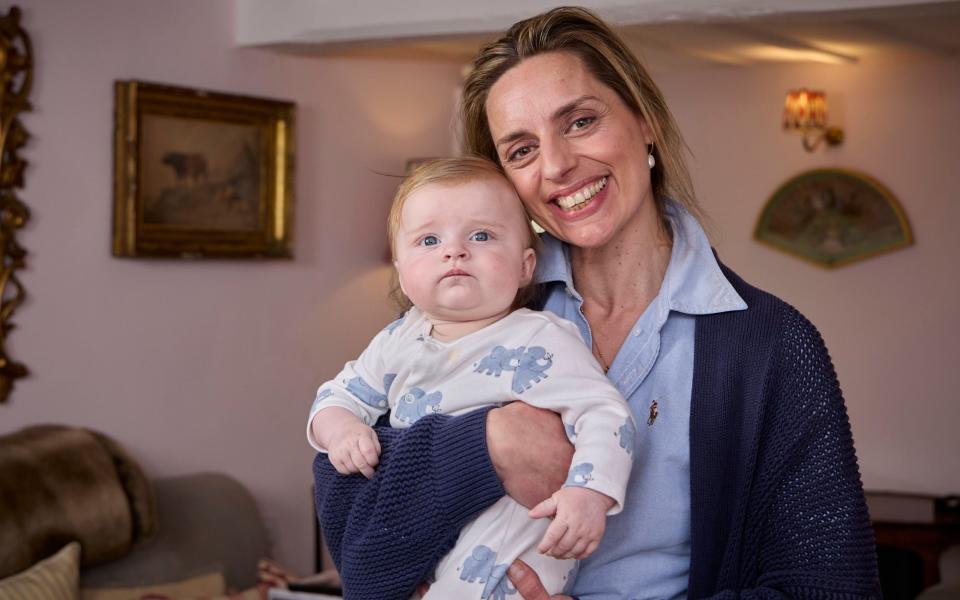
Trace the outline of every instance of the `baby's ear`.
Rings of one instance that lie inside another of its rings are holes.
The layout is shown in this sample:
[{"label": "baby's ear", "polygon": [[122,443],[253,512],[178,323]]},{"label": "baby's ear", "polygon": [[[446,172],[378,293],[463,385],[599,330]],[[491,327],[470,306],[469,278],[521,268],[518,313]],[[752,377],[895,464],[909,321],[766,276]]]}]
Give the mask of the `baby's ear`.
[{"label": "baby's ear", "polygon": [[397,281],[403,294],[407,296],[404,286],[402,275],[397,265],[397,261],[394,261],[393,264],[397,278]]},{"label": "baby's ear", "polygon": [[521,287],[529,284],[532,279],[536,264],[536,252],[531,248],[524,249],[522,268],[522,283]]}]

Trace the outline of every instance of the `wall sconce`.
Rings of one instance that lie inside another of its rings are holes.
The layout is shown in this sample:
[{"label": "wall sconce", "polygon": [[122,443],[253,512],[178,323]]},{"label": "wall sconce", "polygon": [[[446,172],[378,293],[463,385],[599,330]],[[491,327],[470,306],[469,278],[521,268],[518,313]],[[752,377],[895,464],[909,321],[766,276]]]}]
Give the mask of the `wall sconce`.
[{"label": "wall sconce", "polygon": [[841,128],[828,126],[826,96],[824,92],[800,89],[789,91],[786,96],[783,115],[783,129],[787,131],[800,131],[803,135],[803,147],[809,152],[814,151],[824,139],[831,146],[839,145],[844,140],[844,133]]}]

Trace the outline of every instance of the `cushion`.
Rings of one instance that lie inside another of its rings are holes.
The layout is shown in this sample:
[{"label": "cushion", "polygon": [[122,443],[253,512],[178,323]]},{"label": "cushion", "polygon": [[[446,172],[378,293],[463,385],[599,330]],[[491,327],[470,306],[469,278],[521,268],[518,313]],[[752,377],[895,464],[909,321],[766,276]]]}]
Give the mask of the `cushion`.
[{"label": "cushion", "polygon": [[72,541],[51,557],[42,560],[25,571],[0,581],[0,600],[21,600],[25,598],[42,598],[46,600],[78,600],[78,581],[80,554],[80,544]]},{"label": "cushion", "polygon": [[152,600],[164,598],[172,598],[176,599],[219,596],[225,594],[226,584],[222,573],[217,572],[198,576],[174,583],[146,586],[132,587],[98,588],[86,588],[80,590],[80,600],[140,600],[144,598]]}]

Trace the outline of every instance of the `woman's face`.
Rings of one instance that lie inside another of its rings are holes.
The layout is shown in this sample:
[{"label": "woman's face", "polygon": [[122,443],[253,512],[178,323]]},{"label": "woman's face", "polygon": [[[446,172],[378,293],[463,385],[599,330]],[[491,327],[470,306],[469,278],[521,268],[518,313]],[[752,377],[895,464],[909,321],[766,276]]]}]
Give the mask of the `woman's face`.
[{"label": "woman's face", "polygon": [[614,90],[599,82],[576,55],[564,52],[551,52],[528,58],[506,72],[490,89],[486,105],[489,127],[504,170],[533,218],[553,235],[576,246],[590,248],[605,246],[650,218],[656,223],[656,209],[651,191],[647,147],[652,138],[644,122],[631,111]]}]

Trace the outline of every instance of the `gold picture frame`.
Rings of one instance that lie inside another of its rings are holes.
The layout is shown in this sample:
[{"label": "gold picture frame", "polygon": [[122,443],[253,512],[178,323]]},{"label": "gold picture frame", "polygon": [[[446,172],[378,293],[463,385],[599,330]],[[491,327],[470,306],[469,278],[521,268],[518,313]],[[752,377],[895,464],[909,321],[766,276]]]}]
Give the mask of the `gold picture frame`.
[{"label": "gold picture frame", "polygon": [[295,105],[290,102],[213,92],[135,81],[116,81],[115,92],[113,254],[118,257],[237,258],[292,258],[292,230],[294,222],[294,127]]}]

